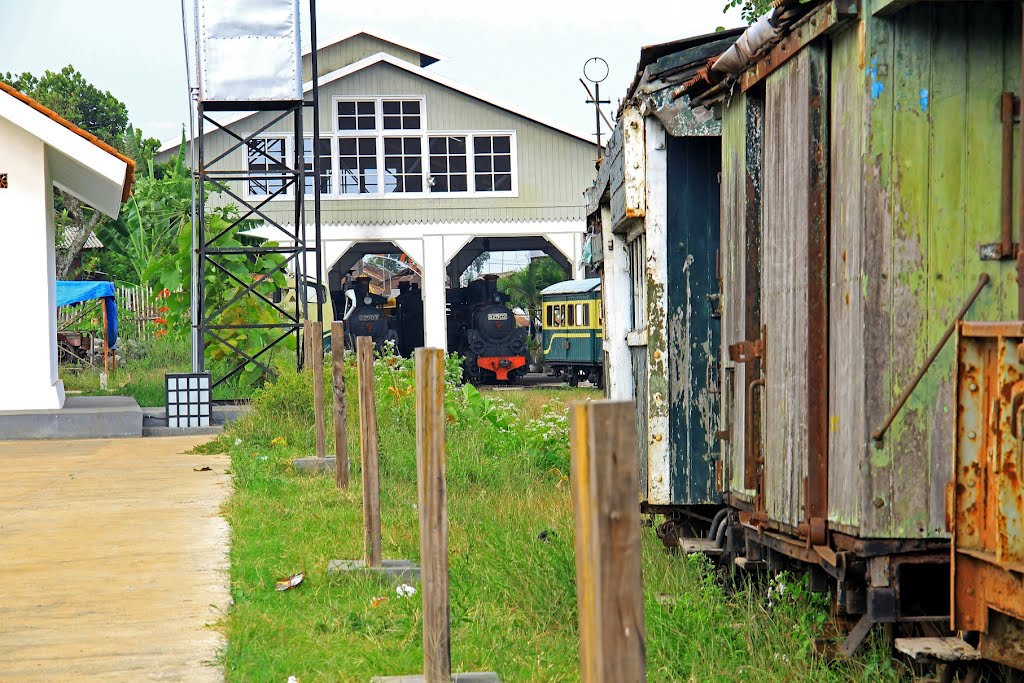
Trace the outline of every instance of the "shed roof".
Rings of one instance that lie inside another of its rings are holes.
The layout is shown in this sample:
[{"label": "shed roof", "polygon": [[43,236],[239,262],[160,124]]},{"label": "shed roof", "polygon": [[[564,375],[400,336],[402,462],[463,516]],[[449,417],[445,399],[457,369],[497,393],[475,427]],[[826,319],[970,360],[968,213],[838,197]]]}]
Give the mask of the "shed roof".
[{"label": "shed roof", "polygon": [[600,278],[589,278],[578,280],[569,280],[554,284],[541,291],[541,295],[566,294],[584,293],[599,290],[601,283]]},{"label": "shed roof", "polygon": [[[121,202],[127,201],[130,195],[135,176],[135,162],[131,159],[94,135],[68,121],[55,112],[6,83],[0,81],[0,90],[77,135],[109,154],[124,162],[126,165],[121,196]],[[90,203],[90,199],[82,198],[85,202]],[[72,194],[78,194],[69,189]]]}]

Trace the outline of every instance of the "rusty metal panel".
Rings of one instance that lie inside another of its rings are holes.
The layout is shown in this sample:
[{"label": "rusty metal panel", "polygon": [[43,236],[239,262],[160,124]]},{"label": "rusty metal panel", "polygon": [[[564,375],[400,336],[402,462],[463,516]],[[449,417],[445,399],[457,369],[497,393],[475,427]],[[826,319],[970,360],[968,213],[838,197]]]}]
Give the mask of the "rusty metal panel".
[{"label": "rusty metal panel", "polygon": [[625,107],[617,123],[616,131],[621,131],[621,159],[616,159],[610,171],[611,209],[612,224],[618,229],[629,224],[633,219],[642,219],[646,214],[646,148],[644,118],[636,107]]},{"label": "rusty metal panel", "polygon": [[[1024,653],[1015,639],[1024,627],[1024,551],[1024,487],[1019,476],[1024,469],[1024,333],[1019,322],[961,325],[957,349],[955,444],[952,478],[946,494],[952,543],[953,599],[952,628],[983,632],[982,651],[996,660],[1024,669]],[[1014,618],[1005,621],[997,613]]]},{"label": "rusty metal panel", "polygon": [[[823,419],[827,408],[827,367],[825,360],[827,305],[824,301],[824,202],[820,167],[828,159],[822,144],[823,67],[828,57],[820,46],[809,46],[770,76],[766,83],[764,131],[764,173],[761,293],[766,350],[765,367],[764,503],[769,519],[797,528],[806,521],[813,508],[823,524],[824,502],[812,494],[825,485],[821,467],[825,464]],[[808,505],[809,461],[819,479],[811,492],[813,505]]]}]

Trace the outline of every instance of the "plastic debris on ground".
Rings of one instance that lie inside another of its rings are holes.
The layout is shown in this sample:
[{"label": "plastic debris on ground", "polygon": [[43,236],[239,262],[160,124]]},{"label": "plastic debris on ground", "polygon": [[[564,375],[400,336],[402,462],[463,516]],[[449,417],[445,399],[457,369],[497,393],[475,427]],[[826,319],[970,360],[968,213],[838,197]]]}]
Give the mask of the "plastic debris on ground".
[{"label": "plastic debris on ground", "polygon": [[305,572],[299,572],[288,577],[277,580],[276,585],[276,591],[285,591],[295,587],[302,583],[305,577]]}]

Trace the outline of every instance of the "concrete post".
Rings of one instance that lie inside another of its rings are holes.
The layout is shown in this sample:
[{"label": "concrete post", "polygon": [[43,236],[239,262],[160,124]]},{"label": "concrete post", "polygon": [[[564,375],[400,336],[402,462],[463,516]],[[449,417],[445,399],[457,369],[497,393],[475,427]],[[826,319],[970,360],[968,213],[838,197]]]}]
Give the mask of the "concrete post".
[{"label": "concrete post", "polygon": [[438,235],[427,235],[423,239],[422,289],[423,293],[424,346],[447,350],[445,282],[446,268],[444,253],[443,237]]}]

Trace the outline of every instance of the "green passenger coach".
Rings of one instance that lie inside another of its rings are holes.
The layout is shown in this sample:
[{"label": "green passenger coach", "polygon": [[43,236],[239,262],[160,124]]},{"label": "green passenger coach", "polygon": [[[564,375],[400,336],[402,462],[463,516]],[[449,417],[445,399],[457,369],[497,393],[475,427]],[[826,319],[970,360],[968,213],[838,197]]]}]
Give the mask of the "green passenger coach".
[{"label": "green passenger coach", "polygon": [[603,317],[601,307],[601,291],[600,278],[566,281],[549,286],[541,292],[543,305],[542,342],[545,363],[555,374],[566,378],[570,386],[576,386],[581,379],[588,380],[599,388],[603,388]]}]

